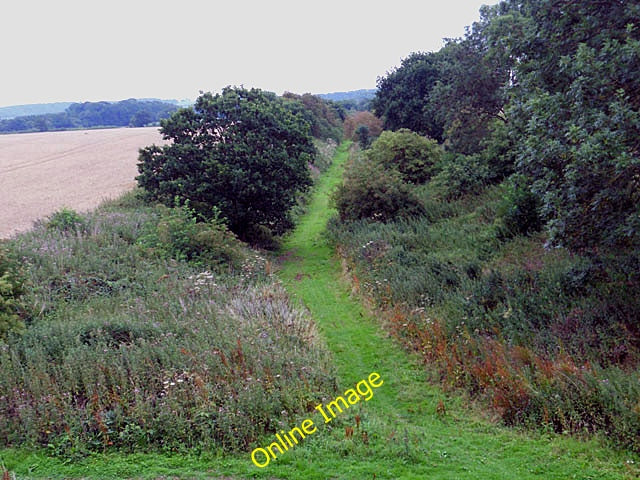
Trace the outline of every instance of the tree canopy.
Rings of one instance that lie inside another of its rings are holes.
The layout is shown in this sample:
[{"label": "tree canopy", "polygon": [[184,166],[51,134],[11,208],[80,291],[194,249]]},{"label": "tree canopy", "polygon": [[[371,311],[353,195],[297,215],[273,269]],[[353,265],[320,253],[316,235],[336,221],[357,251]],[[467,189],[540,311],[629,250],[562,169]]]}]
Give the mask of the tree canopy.
[{"label": "tree canopy", "polygon": [[187,201],[203,218],[212,218],[218,211],[228,220],[231,230],[246,240],[252,240],[262,228],[278,234],[290,226],[288,212],[296,200],[296,195],[310,184],[309,164],[315,151],[310,133],[310,126],[291,105],[274,94],[255,89],[228,87],[219,94],[204,93],[196,101],[194,107],[179,110],[161,123],[161,133],[170,143],[161,147],[155,145],[141,149],[138,182],[152,197],[169,205]]},{"label": "tree canopy", "polygon": [[373,110],[379,117],[383,118],[385,129],[396,130],[400,128],[406,128],[438,140],[442,140],[443,125],[430,109],[430,96],[433,89],[440,78],[440,71],[438,66],[439,56],[433,53],[412,53],[402,61],[401,66],[383,77],[378,78],[378,89],[372,103]]},{"label": "tree canopy", "polygon": [[489,170],[483,181],[501,181],[505,176],[515,172],[539,202],[551,242],[579,249],[608,245],[627,246],[640,244],[640,182],[640,9],[638,2],[610,1],[577,2],[572,0],[505,0],[496,5],[482,7],[480,21],[471,26],[463,38],[450,40],[438,53],[411,53],[399,67],[378,80],[378,91],[373,101],[375,113],[383,119],[385,128],[395,130],[406,128],[443,142],[452,159]]}]

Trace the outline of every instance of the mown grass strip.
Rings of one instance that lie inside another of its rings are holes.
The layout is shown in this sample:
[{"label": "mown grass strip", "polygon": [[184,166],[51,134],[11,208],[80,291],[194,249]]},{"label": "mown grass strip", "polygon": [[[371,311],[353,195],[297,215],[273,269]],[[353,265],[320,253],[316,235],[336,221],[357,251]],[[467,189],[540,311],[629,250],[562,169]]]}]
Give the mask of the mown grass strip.
[{"label": "mown grass strip", "polygon": [[[335,163],[319,184],[307,213],[285,244],[289,259],[283,266],[280,275],[289,291],[309,308],[334,355],[338,375],[342,383],[339,390],[346,389],[372,371],[378,371],[386,382],[371,400],[360,407],[366,418],[361,427],[368,432],[369,444],[354,449],[354,454],[345,456],[338,461],[332,454],[340,448],[328,441],[324,464],[318,461],[318,470],[344,478],[365,478],[349,472],[356,470],[381,478],[624,478],[628,470],[625,454],[614,454],[592,442],[585,443],[556,436],[524,434],[495,426],[473,418],[457,398],[446,398],[440,390],[427,384],[423,370],[416,359],[410,357],[388,338],[358,300],[351,297],[349,286],[341,280],[342,274],[340,264],[323,235],[327,221],[333,212],[329,207],[329,195],[341,179],[343,166],[348,156],[347,145],[343,144],[337,154]],[[345,440],[343,432],[336,432],[332,440],[350,447],[363,439]],[[436,410],[441,399],[447,412],[439,415]]]}]

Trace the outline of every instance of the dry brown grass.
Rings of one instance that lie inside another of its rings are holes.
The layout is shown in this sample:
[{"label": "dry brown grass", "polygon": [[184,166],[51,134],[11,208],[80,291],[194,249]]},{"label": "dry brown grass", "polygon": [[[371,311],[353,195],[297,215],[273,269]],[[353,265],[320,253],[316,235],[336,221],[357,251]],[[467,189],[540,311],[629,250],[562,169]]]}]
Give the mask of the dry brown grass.
[{"label": "dry brown grass", "polygon": [[138,149],[153,143],[159,144],[163,142],[157,127],[143,128],[127,128],[0,135],[0,239],[31,228],[33,221],[48,215],[64,206],[81,211],[96,207],[102,200],[116,196],[132,188],[136,182]]}]

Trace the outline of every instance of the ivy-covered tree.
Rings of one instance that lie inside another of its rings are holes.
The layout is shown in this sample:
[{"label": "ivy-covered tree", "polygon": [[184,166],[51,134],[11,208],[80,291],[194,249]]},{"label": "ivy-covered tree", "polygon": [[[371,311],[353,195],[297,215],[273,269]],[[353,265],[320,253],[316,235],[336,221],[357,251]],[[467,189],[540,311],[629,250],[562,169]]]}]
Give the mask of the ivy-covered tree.
[{"label": "ivy-covered tree", "polygon": [[24,322],[20,315],[21,309],[19,302],[19,298],[23,292],[23,284],[15,268],[15,264],[9,261],[6,253],[0,244],[0,342],[6,339],[9,334],[19,332],[24,328]]},{"label": "ivy-covered tree", "polygon": [[280,233],[290,226],[288,211],[295,202],[297,194],[310,185],[309,163],[315,151],[309,131],[309,124],[292,112],[288,104],[274,94],[255,89],[228,87],[218,94],[205,93],[197,99],[193,108],[181,109],[160,124],[164,139],[171,141],[168,145],[146,147],[140,151],[138,182],[152,197],[172,206],[177,199],[181,202],[187,201],[203,218],[211,218],[218,209],[228,220],[230,228],[242,238],[252,240],[258,231],[268,230],[274,233]]}]

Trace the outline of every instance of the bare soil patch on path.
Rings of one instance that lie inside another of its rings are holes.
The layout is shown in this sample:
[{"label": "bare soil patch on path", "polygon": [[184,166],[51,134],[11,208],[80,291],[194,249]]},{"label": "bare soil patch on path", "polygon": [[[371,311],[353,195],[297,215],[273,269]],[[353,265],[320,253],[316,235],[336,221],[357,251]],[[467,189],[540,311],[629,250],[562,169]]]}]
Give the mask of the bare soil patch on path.
[{"label": "bare soil patch on path", "polygon": [[136,183],[138,150],[147,145],[164,143],[157,127],[142,128],[125,128],[0,135],[0,238],[6,238],[16,233],[29,229],[34,221],[46,216],[63,207],[71,208],[82,211],[94,208],[103,200],[117,196],[133,188]]}]

